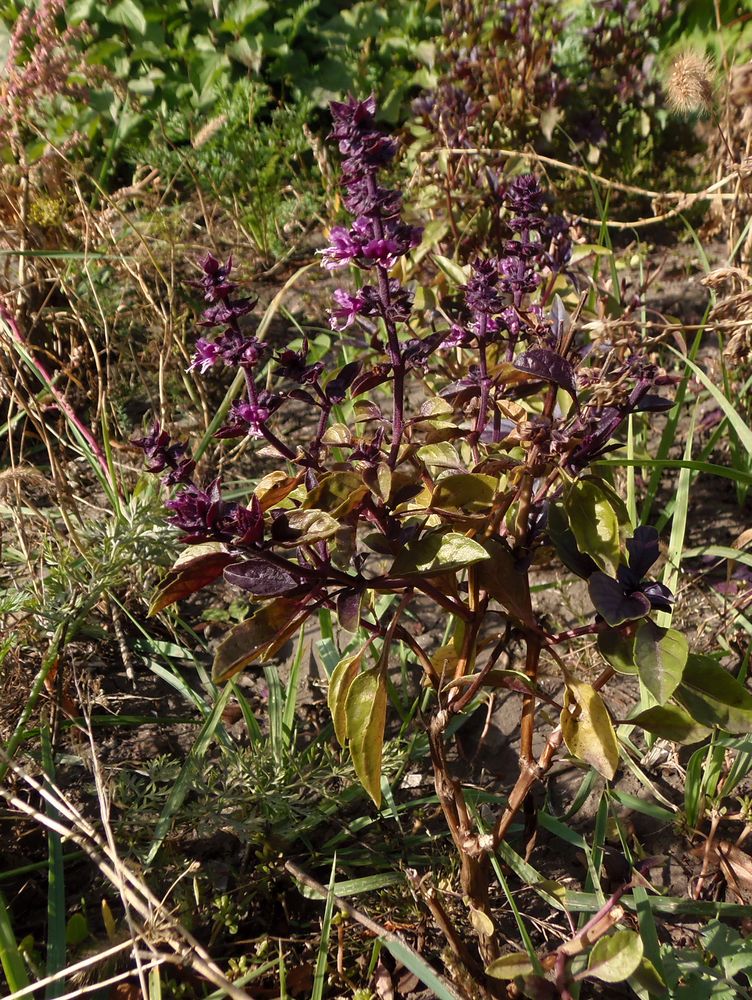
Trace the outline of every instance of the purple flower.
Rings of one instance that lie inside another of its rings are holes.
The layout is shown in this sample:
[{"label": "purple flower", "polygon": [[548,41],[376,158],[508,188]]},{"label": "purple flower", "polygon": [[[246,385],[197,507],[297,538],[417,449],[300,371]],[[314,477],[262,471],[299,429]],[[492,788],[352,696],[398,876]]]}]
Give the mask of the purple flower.
[{"label": "purple flower", "polygon": [[331,330],[343,331],[353,324],[355,320],[362,310],[364,303],[363,296],[359,293],[353,295],[342,289],[336,289],[332,295],[336,306],[330,311],[329,318]]},{"label": "purple flower", "polygon": [[233,515],[236,536],[233,543],[240,546],[249,546],[260,541],[263,534],[263,512],[258,498],[254,495],[251,501],[250,507],[236,506]]},{"label": "purple flower", "polygon": [[231,328],[211,342],[203,338],[197,340],[196,349],[190,369],[199,369],[203,374],[219,360],[229,367],[238,367],[250,370],[254,369],[270,349],[265,343],[252,337],[247,337],[238,330]]},{"label": "purple flower", "polygon": [[216,437],[221,439],[226,438],[240,437],[248,435],[254,438],[264,437],[262,429],[271,412],[269,408],[258,403],[254,403],[247,401],[235,401],[229,410],[227,423],[216,433]]},{"label": "purple flower", "polygon": [[513,296],[515,306],[519,306],[523,296],[534,291],[540,283],[541,276],[531,269],[524,259],[519,258],[507,257],[500,261],[500,272],[499,285],[502,290]]},{"label": "purple flower", "polygon": [[203,289],[205,298],[208,302],[216,302],[221,301],[235,289],[237,285],[227,280],[232,270],[232,256],[228,257],[227,261],[223,266],[211,253],[207,253],[204,258],[199,260],[199,265],[203,272],[203,277],[192,284]]},{"label": "purple flower", "polygon": [[132,439],[132,443],[143,450],[147,459],[147,471],[155,473],[160,472],[167,468],[172,470],[163,480],[166,486],[173,485],[182,482],[189,482],[195,469],[195,462],[190,459],[183,458],[188,446],[184,443],[171,443],[170,435],[161,426],[159,422],[155,422],[149,434],[142,438]]},{"label": "purple flower", "polygon": [[489,316],[501,311],[502,303],[499,294],[499,261],[495,258],[476,259],[473,264],[471,277],[465,286],[465,301],[468,307],[472,312]]},{"label": "purple flower", "polygon": [[167,521],[184,533],[181,537],[181,541],[193,544],[213,540],[227,542],[231,540],[236,532],[234,518],[235,505],[222,500],[219,479],[212,482],[206,491],[192,484],[187,486],[171,500],[166,501],[165,506],[174,513]]},{"label": "purple flower", "polygon": [[299,384],[313,384],[318,380],[324,368],[323,364],[319,362],[312,364],[307,364],[308,350],[307,341],[304,341],[302,348],[297,352],[287,348],[275,357],[278,367],[274,370],[274,374],[287,378]]},{"label": "purple flower", "polygon": [[257,301],[253,296],[233,301],[228,298],[203,311],[203,318],[199,325],[206,327],[220,326],[229,324],[252,311]]},{"label": "purple flower", "polygon": [[545,198],[545,194],[541,189],[537,178],[532,173],[515,178],[505,192],[504,199],[510,210],[516,215],[530,215],[539,213],[543,206]]},{"label": "purple flower", "polygon": [[220,348],[218,344],[205,338],[200,338],[196,343],[196,349],[189,367],[189,371],[198,369],[203,376],[220,358]]},{"label": "purple flower", "polygon": [[395,323],[403,323],[408,321],[412,309],[413,293],[403,287],[397,279],[389,278],[388,283],[389,300],[387,306],[382,299],[379,288],[369,284],[362,287],[359,292],[363,304],[361,308],[361,315],[368,317],[377,316]]},{"label": "purple flower", "polygon": [[318,253],[322,255],[322,265],[329,270],[333,270],[345,267],[354,262],[361,252],[362,242],[353,238],[350,232],[343,227],[337,226],[331,229],[330,236],[331,245]]}]

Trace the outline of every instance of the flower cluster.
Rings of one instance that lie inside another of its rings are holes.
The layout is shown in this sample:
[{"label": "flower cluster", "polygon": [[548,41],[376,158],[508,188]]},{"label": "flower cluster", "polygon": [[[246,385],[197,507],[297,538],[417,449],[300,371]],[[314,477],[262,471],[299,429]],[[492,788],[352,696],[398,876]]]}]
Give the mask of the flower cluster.
[{"label": "flower cluster", "polygon": [[253,498],[250,508],[222,500],[219,480],[214,480],[205,491],[192,481],[196,465],[194,460],[186,456],[187,443],[172,442],[171,435],[156,421],[150,432],[142,438],[135,438],[130,442],[145,453],[147,471],[154,473],[171,470],[162,480],[165,486],[181,485],[182,489],[164,505],[174,513],[168,522],[183,532],[180,540],[191,545],[217,540],[241,548],[254,545],[261,540],[263,532],[263,513],[257,499]]},{"label": "flower cluster", "polygon": [[141,438],[132,439],[132,444],[144,451],[147,462],[146,467],[149,472],[156,473],[161,472],[168,468],[172,470],[161,480],[167,486],[190,482],[195,469],[195,461],[184,456],[188,447],[186,443],[172,443],[170,435],[157,420],[148,435]]},{"label": "flower cluster", "polygon": [[[364,269],[376,268],[379,272],[378,285],[367,284],[354,295],[340,289],[335,292],[335,306],[329,315],[332,329],[344,330],[354,322],[357,316],[380,316],[388,326],[407,321],[411,307],[411,295],[395,281],[387,279],[386,274],[398,260],[419,244],[423,230],[405,223],[401,218],[402,198],[401,193],[378,184],[378,173],[395,155],[396,143],[375,127],[376,101],[372,96],[361,102],[352,97],[345,102],[332,102],[333,129],[330,137],[336,140],[343,155],[342,179],[345,207],[356,217],[349,229],[334,226],[330,233],[330,245],[322,251],[322,265],[331,271],[353,264]],[[392,362],[396,362],[398,350],[396,336],[391,339]]]},{"label": "flower cluster", "polygon": [[189,544],[198,544],[213,540],[225,543],[234,548],[252,547],[261,540],[263,533],[263,513],[258,500],[254,495],[249,508],[222,499],[219,480],[214,480],[205,491],[191,483],[164,504],[174,514],[167,521],[184,533],[180,540]]}]

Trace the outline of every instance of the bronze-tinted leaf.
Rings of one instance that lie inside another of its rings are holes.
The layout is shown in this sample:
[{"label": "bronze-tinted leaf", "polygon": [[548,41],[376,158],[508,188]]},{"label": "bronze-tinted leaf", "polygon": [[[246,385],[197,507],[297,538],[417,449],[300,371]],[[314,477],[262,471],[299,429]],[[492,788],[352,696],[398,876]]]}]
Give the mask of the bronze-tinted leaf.
[{"label": "bronze-tinted leaf", "polygon": [[483,546],[490,557],[476,566],[477,579],[483,589],[515,618],[531,627],[535,624],[531,606],[527,574],[518,570],[511,551],[504,542],[494,539],[488,539],[483,542]]},{"label": "bronze-tinted leaf", "polygon": [[254,662],[263,663],[276,653],[299,628],[310,612],[300,602],[289,598],[280,597],[263,606],[252,616],[231,629],[216,649],[211,678],[221,684]]},{"label": "bronze-tinted leaf", "polygon": [[346,471],[337,471],[324,476],[313,490],[309,492],[303,504],[303,508],[307,510],[314,508],[322,510],[336,518],[343,518],[354,509],[368,492],[368,488],[357,473]]},{"label": "bronze-tinted leaf", "polygon": [[201,546],[203,552],[178,562],[165,576],[151,602],[148,613],[150,617],[158,613],[170,604],[194,593],[211,583],[219,577],[226,566],[233,562],[236,557],[220,549],[218,543],[208,543],[207,546]]},{"label": "bronze-tinted leaf", "polygon": [[438,531],[424,534],[419,540],[407,544],[397,557],[391,569],[392,576],[434,575],[474,564],[490,558],[487,551],[477,542],[459,533]]}]

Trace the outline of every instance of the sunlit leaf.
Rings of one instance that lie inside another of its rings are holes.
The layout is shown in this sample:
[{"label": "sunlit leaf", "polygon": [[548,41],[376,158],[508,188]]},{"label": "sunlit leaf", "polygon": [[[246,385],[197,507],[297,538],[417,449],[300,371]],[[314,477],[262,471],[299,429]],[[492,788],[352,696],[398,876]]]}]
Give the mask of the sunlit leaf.
[{"label": "sunlit leaf", "polygon": [[615,573],[620,561],[620,542],[618,517],[613,507],[602,490],[593,481],[586,480],[575,483],[569,487],[564,498],[564,507],[580,553],[590,556],[605,573]]},{"label": "sunlit leaf", "polygon": [[346,726],[353,763],[358,779],[379,809],[381,802],[381,771],[387,700],[386,685],[382,670],[377,667],[360,674],[350,684],[345,704]]},{"label": "sunlit leaf", "polygon": [[563,738],[570,753],[575,757],[589,764],[610,781],[615,775],[619,761],[618,743],[610,717],[603,701],[593,687],[567,673],[565,678],[566,686],[563,709],[560,716]]},{"label": "sunlit leaf", "polygon": [[602,938],[594,946],[589,955],[588,974],[604,982],[617,983],[628,979],[638,967],[643,957],[643,943],[639,933],[624,928]]},{"label": "sunlit leaf", "polygon": [[676,705],[662,705],[649,708],[630,718],[629,722],[663,739],[685,745],[693,744],[702,740],[710,734],[711,730],[701,725],[691,718],[686,711]]},{"label": "sunlit leaf", "polygon": [[752,733],[752,695],[742,684],[711,657],[697,654],[690,654],[680,683],[675,692],[675,698],[699,724],[710,727],[717,726],[732,734]]},{"label": "sunlit leaf", "polygon": [[479,543],[459,533],[453,532],[432,532],[424,535],[419,540],[407,544],[397,557],[392,567],[392,576],[429,575],[451,570],[455,570],[489,559],[489,554]]},{"label": "sunlit leaf", "polygon": [[330,677],[328,690],[327,701],[332,717],[336,737],[340,745],[344,747],[348,736],[346,709],[346,700],[351,685],[359,673],[361,661],[366,647],[364,645],[356,652],[342,658],[335,667]]},{"label": "sunlit leaf", "polygon": [[493,960],[486,968],[486,973],[493,978],[505,980],[511,980],[521,976],[531,975],[535,968],[526,952],[512,952]]},{"label": "sunlit leaf", "polygon": [[498,484],[498,479],[492,476],[477,474],[456,474],[445,476],[439,480],[433,492],[431,500],[431,507],[435,509],[446,509],[450,510],[459,509],[471,512],[483,512],[490,508],[494,498]]},{"label": "sunlit leaf", "polygon": [[664,704],[671,696],[681,680],[689,649],[687,639],[676,630],[661,628],[651,621],[647,619],[638,626],[635,637],[634,654],[640,678],[659,705]]},{"label": "sunlit leaf", "polygon": [[289,547],[297,547],[303,545],[311,545],[325,540],[335,535],[339,528],[339,521],[324,510],[288,510],[275,519],[272,529],[272,535],[279,544]]},{"label": "sunlit leaf", "polygon": [[322,510],[338,519],[343,518],[358,505],[364,496],[368,493],[368,488],[358,473],[345,471],[338,471],[324,476],[316,487],[309,492],[303,504],[304,509],[314,508]]}]

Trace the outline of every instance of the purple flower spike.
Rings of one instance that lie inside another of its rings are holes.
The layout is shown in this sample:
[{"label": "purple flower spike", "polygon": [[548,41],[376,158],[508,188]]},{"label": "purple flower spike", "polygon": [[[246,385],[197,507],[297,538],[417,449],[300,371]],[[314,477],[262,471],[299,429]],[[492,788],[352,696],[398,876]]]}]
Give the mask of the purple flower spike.
[{"label": "purple flower spike", "polygon": [[345,267],[354,262],[361,252],[363,242],[353,239],[350,232],[343,227],[337,226],[331,229],[330,234],[331,245],[320,252],[322,257],[322,265],[329,270],[335,270]]},{"label": "purple flower spike", "polygon": [[468,307],[471,311],[489,316],[501,312],[502,304],[499,292],[499,261],[493,257],[487,260],[477,259],[473,264],[472,276],[465,287],[465,300]]},{"label": "purple flower spike", "polygon": [[528,174],[515,178],[505,192],[504,199],[507,205],[515,215],[530,215],[539,213],[543,206],[545,198],[544,193],[541,189],[538,180],[534,175]]}]

